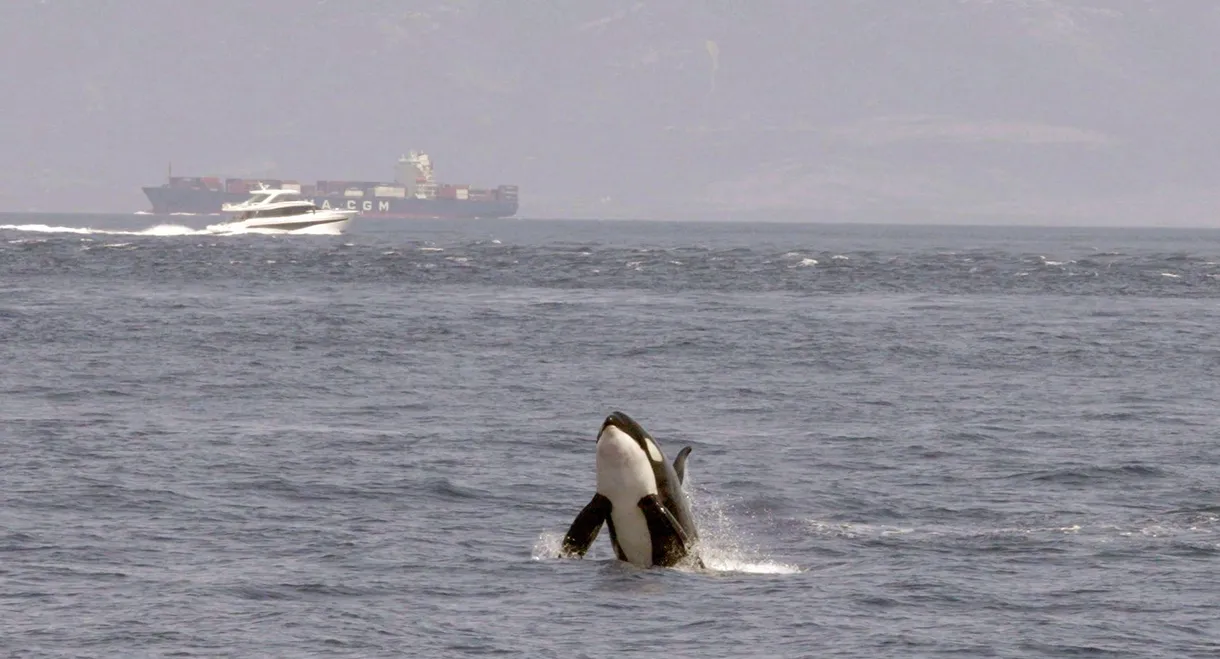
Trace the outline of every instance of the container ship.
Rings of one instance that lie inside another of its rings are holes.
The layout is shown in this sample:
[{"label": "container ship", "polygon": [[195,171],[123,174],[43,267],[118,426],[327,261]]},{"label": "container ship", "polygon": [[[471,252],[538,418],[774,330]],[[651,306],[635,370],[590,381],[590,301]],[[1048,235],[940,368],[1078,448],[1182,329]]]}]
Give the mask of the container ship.
[{"label": "container ship", "polygon": [[167,183],[143,188],[154,213],[220,214],[224,205],[243,201],[263,187],[294,190],[321,208],[355,210],[362,216],[395,219],[462,219],[511,217],[518,211],[518,193],[516,185],[501,185],[493,189],[474,188],[468,185],[438,184],[434,178],[432,164],[428,154],[412,151],[398,159],[394,182],[335,180],[320,180],[311,184],[302,184],[297,181],[265,178],[175,177],[170,170]]}]

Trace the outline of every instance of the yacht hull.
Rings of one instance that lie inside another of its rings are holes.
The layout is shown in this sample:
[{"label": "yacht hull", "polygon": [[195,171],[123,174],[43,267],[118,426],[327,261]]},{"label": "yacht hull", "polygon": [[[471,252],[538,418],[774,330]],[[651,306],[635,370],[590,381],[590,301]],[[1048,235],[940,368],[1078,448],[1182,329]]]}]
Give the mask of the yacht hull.
[{"label": "yacht hull", "polygon": [[311,219],[299,219],[289,217],[279,221],[258,220],[223,223],[209,226],[207,230],[218,233],[249,232],[316,234],[336,235],[340,234],[347,229],[351,222],[351,217],[343,217],[323,220]]}]

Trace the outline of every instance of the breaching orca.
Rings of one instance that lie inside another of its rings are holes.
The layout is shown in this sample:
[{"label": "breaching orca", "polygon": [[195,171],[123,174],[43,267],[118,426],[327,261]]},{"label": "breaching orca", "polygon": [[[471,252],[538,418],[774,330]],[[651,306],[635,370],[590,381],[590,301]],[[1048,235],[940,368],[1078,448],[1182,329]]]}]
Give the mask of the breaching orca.
[{"label": "breaching orca", "polygon": [[[698,538],[688,500],[682,488],[690,447],[683,448],[670,466],[660,448],[646,430],[624,412],[615,411],[606,418],[597,437],[596,460],[596,493],[575,519],[564,537],[563,551],[566,555],[583,557],[598,534],[604,521],[608,526],[612,545],[617,558],[641,567],[672,566],[687,558]],[[695,563],[702,567],[702,561],[695,556]]]}]

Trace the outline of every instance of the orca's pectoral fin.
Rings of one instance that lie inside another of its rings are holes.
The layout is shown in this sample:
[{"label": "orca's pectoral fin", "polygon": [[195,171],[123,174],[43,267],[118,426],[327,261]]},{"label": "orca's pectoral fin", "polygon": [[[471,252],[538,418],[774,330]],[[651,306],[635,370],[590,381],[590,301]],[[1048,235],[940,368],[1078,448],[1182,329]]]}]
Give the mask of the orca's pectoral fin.
[{"label": "orca's pectoral fin", "polygon": [[592,499],[581,511],[572,523],[563,540],[562,555],[567,556],[583,557],[597,536],[603,524],[610,514],[611,506],[609,499],[599,493],[594,495]]},{"label": "orca's pectoral fin", "polygon": [[687,446],[682,449],[675,458],[673,465],[679,481],[680,483],[684,483],[685,477],[685,467],[687,459],[693,447]]},{"label": "orca's pectoral fin", "polygon": [[653,565],[672,566],[685,557],[691,544],[686,531],[673,515],[660,501],[656,495],[648,495],[640,499],[638,505],[643,512],[652,541]]}]

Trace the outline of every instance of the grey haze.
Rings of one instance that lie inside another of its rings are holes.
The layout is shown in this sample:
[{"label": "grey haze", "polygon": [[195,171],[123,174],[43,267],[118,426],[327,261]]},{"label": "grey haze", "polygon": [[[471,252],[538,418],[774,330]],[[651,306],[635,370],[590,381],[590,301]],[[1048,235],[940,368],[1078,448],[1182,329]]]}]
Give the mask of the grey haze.
[{"label": "grey haze", "polygon": [[429,151],[443,182],[521,185],[522,216],[806,219],[1176,225],[1212,223],[1217,212],[1217,51],[1220,45],[1220,4],[1202,0],[864,0],[720,1],[272,0],[8,0],[0,5],[0,68],[6,91],[0,114],[0,210],[133,211],[148,207],[138,187],[163,182],[170,161],[176,174],[389,179],[395,158],[412,147]]}]

